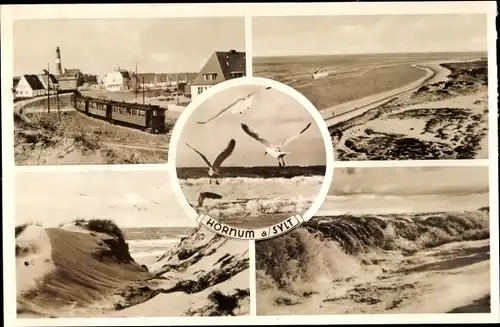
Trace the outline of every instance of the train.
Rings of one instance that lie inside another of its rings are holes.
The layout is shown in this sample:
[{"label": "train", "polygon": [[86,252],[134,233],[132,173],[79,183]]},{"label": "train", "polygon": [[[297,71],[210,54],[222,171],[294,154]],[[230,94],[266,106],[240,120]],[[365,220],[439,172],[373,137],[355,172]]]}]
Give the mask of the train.
[{"label": "train", "polygon": [[121,102],[112,100],[98,99],[82,95],[79,91],[72,93],[71,100],[72,106],[78,111],[92,117],[104,120],[112,124],[118,124],[156,134],[165,132],[165,115],[167,109],[156,105]]}]

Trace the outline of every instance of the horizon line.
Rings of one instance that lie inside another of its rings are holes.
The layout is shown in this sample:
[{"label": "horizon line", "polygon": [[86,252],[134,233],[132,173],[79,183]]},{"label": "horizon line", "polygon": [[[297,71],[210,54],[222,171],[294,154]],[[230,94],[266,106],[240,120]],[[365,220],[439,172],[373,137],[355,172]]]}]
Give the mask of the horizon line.
[{"label": "horizon line", "polygon": [[298,54],[264,55],[252,55],[253,58],[264,57],[290,57],[313,56],[333,56],[340,55],[338,56],[347,55],[376,55],[381,54],[379,55],[390,54],[421,54],[425,53],[430,54],[458,53],[488,53],[488,49],[483,50],[470,50],[464,51],[460,50],[440,51],[414,51],[406,52],[402,51],[398,52],[369,52],[347,53],[337,53],[315,54]]}]

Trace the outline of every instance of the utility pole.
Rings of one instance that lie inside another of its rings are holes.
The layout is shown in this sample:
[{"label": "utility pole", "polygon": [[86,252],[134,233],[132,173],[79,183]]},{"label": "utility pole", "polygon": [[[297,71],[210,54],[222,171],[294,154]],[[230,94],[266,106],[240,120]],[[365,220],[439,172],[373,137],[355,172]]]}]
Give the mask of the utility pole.
[{"label": "utility pole", "polygon": [[136,83],[135,90],[135,97],[137,97],[137,93],[139,85],[137,84],[139,84],[139,80],[137,68],[137,62],[136,60],[135,73],[135,85]]},{"label": "utility pole", "polygon": [[48,113],[50,113],[50,62],[48,62],[47,77],[47,105]]},{"label": "utility pole", "polygon": [[144,76],[142,79],[143,88],[142,86],[143,103],[144,105],[145,103],[145,97],[144,82],[145,84],[144,80]]}]

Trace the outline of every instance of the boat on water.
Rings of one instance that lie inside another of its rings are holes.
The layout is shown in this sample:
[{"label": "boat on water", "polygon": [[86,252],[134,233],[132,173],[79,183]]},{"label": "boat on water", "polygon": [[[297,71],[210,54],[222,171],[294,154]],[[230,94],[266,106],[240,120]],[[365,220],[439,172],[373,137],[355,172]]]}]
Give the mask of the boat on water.
[{"label": "boat on water", "polygon": [[326,77],[329,73],[325,70],[322,68],[318,68],[318,69],[314,71],[313,76],[314,79],[318,79]]}]

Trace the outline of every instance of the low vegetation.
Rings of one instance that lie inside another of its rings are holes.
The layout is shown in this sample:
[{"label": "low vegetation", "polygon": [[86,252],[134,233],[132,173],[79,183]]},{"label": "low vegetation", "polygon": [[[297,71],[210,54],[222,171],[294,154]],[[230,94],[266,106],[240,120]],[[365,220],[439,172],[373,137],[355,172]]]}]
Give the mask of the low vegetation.
[{"label": "low vegetation", "polygon": [[[150,163],[165,163],[168,155],[167,151],[170,134],[164,135],[155,135],[125,127],[117,126],[93,118],[87,117],[77,112],[45,113],[38,112],[24,113],[15,112],[14,116],[15,126],[15,159],[17,164],[76,164],[80,163],[99,164]],[[168,120],[167,129],[172,130],[175,121]]]}]

